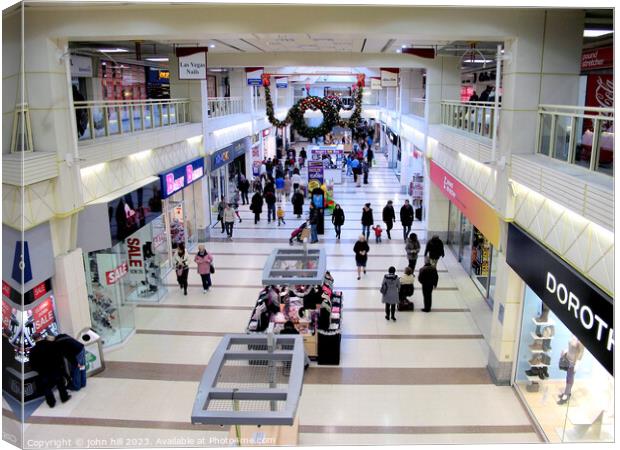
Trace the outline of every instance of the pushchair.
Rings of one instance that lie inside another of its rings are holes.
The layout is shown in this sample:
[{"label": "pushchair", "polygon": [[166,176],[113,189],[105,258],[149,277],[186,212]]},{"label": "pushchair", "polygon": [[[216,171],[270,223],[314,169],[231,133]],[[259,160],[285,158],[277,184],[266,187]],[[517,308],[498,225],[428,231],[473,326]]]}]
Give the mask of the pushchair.
[{"label": "pushchair", "polygon": [[[303,242],[303,239],[309,235],[308,231],[309,231],[308,227],[308,223],[307,221],[302,223],[299,227],[292,231],[291,236],[290,234],[289,244],[292,245],[295,239],[298,242]],[[307,230],[305,234],[304,230]]]}]

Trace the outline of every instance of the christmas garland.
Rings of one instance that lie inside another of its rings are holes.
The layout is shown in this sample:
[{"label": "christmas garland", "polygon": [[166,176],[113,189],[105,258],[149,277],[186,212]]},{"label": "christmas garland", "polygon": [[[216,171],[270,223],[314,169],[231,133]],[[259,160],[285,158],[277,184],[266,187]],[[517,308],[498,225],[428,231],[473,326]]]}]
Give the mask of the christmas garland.
[{"label": "christmas garland", "polygon": [[[263,74],[262,78],[266,101],[266,114],[271,124],[276,127],[281,128],[291,124],[296,131],[301,135],[307,138],[315,138],[327,135],[336,125],[345,128],[355,129],[361,119],[364,78],[363,74],[358,75],[353,112],[349,119],[344,119],[339,116],[339,110],[343,108],[342,102],[338,97],[330,96],[324,99],[316,96],[309,96],[299,100],[287,113],[286,117],[282,120],[278,120],[275,116],[274,108],[270,90],[270,74]],[[309,109],[313,111],[320,110],[323,115],[323,122],[317,127],[309,127],[306,123],[304,117],[304,113]]]}]

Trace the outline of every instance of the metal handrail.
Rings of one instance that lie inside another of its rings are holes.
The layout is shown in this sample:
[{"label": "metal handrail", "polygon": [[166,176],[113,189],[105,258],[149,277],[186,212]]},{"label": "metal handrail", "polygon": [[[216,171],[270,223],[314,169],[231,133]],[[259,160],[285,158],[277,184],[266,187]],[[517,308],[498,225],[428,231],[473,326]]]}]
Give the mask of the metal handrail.
[{"label": "metal handrail", "polygon": [[240,97],[211,97],[207,99],[208,105],[208,116],[211,118],[243,113],[243,99]]},{"label": "metal handrail", "polygon": [[178,99],[151,99],[75,101],[73,104],[76,114],[79,141],[92,141],[99,138],[170,126],[190,122],[190,99],[182,98]]},{"label": "metal handrail", "polygon": [[494,113],[495,107],[495,102],[471,102],[449,101],[441,101],[441,123],[448,126],[463,130],[476,135],[492,139],[495,125],[495,117]]}]

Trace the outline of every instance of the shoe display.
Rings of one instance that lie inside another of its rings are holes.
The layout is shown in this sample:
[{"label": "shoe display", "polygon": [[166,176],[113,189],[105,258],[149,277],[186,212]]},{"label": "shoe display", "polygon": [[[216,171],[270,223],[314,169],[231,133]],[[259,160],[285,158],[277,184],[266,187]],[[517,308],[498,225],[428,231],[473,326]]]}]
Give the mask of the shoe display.
[{"label": "shoe display", "polygon": [[532,350],[543,350],[543,345],[542,340],[535,340],[535,342],[529,345],[529,348]]}]

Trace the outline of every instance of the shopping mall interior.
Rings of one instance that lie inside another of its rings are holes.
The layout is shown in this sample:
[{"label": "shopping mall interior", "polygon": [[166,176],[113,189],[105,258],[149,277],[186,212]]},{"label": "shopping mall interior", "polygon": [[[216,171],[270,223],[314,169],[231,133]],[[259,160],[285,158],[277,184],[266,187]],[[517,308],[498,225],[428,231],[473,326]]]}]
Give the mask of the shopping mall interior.
[{"label": "shopping mall interior", "polygon": [[360,1],[357,5],[255,2],[251,4],[27,1],[5,7],[2,20],[2,191],[3,441],[20,448],[72,448],[584,443],[614,443],[614,10],[599,1],[580,6],[416,6]]}]

